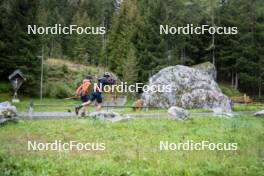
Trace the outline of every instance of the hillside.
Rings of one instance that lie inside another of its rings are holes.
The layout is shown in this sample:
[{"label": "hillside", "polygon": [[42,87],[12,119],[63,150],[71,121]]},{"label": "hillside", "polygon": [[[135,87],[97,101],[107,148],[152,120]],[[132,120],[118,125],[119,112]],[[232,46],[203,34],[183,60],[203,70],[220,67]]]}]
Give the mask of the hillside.
[{"label": "hillside", "polygon": [[237,90],[229,84],[220,82],[219,85],[219,86],[223,93],[229,97],[240,96],[241,96],[244,94],[242,93],[238,90]]},{"label": "hillside", "polygon": [[52,59],[48,59],[45,63],[44,70],[44,86],[43,88],[44,96],[48,97],[59,98],[64,98],[68,96],[72,96],[74,93],[76,88],[81,84],[83,79],[88,75],[91,75],[97,78],[98,77],[102,76],[105,71],[109,71],[101,67],[96,67],[88,65],[77,64],[73,62],[66,60],[58,59],[50,58]]},{"label": "hillside", "polygon": [[[49,98],[64,98],[73,95],[76,88],[80,85],[82,81],[85,76],[90,75],[95,77],[100,77],[106,71],[110,71],[102,67],[97,67],[89,65],[85,65],[73,62],[69,60],[53,58],[45,60],[44,67],[44,76],[43,91],[44,97]],[[219,82],[219,86],[224,94],[230,97],[237,96],[242,96],[242,93],[234,89],[230,84]],[[12,90],[11,85],[7,82],[0,82],[0,91],[1,95],[7,97],[6,93]],[[115,78],[117,76],[111,72]]]}]

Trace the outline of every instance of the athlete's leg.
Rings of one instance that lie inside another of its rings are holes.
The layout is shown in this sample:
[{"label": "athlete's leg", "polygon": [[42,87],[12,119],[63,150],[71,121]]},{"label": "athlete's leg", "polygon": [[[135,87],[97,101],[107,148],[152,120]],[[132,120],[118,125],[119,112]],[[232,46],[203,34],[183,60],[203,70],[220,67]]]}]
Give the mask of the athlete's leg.
[{"label": "athlete's leg", "polygon": [[101,107],[102,107],[101,103],[97,103],[96,107],[96,111],[101,111]]},{"label": "athlete's leg", "polygon": [[97,104],[96,105],[96,111],[100,111],[102,106],[102,94],[101,93],[97,93],[95,97],[96,97]]},{"label": "athlete's leg", "polygon": [[82,104],[75,107],[76,116],[77,115],[78,115],[80,110],[84,107],[88,107],[94,100],[95,98],[94,93],[92,93],[90,99],[91,100],[86,101],[88,100],[84,101],[83,102]]},{"label": "athlete's leg", "polygon": [[82,103],[81,107],[82,106],[85,107],[89,106],[92,102],[93,101],[89,100],[86,102]]}]

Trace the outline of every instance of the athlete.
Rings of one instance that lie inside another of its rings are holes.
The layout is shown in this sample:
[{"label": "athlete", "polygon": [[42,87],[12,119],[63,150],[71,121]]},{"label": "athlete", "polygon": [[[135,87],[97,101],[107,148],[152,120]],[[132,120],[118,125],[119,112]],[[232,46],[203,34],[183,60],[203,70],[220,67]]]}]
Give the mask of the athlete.
[{"label": "athlete", "polygon": [[98,81],[97,85],[95,89],[90,96],[90,98],[87,102],[83,102],[82,104],[75,107],[76,116],[77,115],[78,115],[80,110],[85,107],[88,107],[95,99],[96,101],[96,111],[100,111],[101,109],[103,99],[102,98],[102,93],[104,89],[104,86],[107,85],[114,84],[115,81],[112,79],[110,79],[111,75],[111,74],[107,72],[105,73],[104,73],[103,77],[98,79]]},{"label": "athlete", "polygon": [[[89,88],[91,84],[92,77],[91,76],[87,76],[83,81],[82,85],[80,85],[76,91],[76,97],[80,97],[82,102],[82,103],[86,103],[88,100]],[[82,116],[86,115],[85,114],[85,110],[87,109],[83,108]]]}]

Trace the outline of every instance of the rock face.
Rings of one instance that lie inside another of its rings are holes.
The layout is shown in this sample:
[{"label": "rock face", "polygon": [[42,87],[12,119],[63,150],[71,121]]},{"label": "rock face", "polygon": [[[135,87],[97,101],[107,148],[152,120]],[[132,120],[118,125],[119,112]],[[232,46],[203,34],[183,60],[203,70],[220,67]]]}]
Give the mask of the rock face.
[{"label": "rock face", "polygon": [[126,119],[128,117],[125,117],[115,112],[101,111],[95,111],[97,112],[93,112],[89,114],[89,116],[97,119],[110,121],[113,122],[114,122]]},{"label": "rock face", "polygon": [[208,74],[209,75],[210,75],[215,81],[217,77],[217,73],[215,67],[212,63],[208,62],[206,62],[201,64],[195,65],[192,67]]},{"label": "rock face", "polygon": [[[153,91],[143,92],[142,98],[147,106],[156,106],[166,108],[168,108],[172,106],[176,106],[189,109],[193,108],[216,109],[214,108],[220,109],[224,112],[232,112],[232,103],[231,99],[224,95],[221,91],[214,79],[216,72],[213,66],[209,63],[205,63],[205,65],[201,64],[194,67],[195,68],[180,65],[172,66],[167,67],[161,70],[156,74],[149,78],[149,86],[156,86],[168,85],[172,87],[170,91],[157,92]],[[206,69],[200,68],[207,68],[207,72]]]},{"label": "rock face", "polygon": [[168,114],[172,116],[174,118],[178,120],[183,120],[188,119],[189,115],[184,109],[179,107],[174,106],[168,109]]},{"label": "rock face", "polygon": [[15,119],[14,118],[17,114],[16,107],[11,105],[10,102],[4,102],[0,103],[0,124],[1,124],[7,121],[11,120]]},{"label": "rock face", "polygon": [[254,115],[258,117],[264,117],[264,110],[258,112],[257,111]]}]

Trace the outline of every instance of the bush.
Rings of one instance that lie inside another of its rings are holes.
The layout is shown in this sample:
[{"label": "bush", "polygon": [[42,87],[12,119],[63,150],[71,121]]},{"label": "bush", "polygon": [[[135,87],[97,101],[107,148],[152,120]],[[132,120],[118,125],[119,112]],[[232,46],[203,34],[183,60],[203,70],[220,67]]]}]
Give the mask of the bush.
[{"label": "bush", "polygon": [[67,65],[65,64],[63,64],[62,68],[62,72],[65,73],[69,73],[70,71]]},{"label": "bush", "polygon": [[44,88],[44,96],[46,96],[52,98],[65,98],[73,95],[74,94],[74,90],[71,89],[68,85],[63,82],[54,82],[52,83],[48,83]]},{"label": "bush", "polygon": [[11,91],[11,84],[7,82],[1,82],[0,85],[0,93],[6,93]]}]

